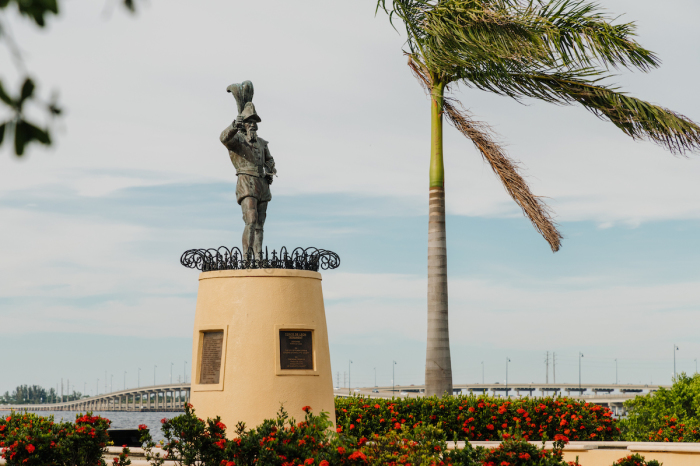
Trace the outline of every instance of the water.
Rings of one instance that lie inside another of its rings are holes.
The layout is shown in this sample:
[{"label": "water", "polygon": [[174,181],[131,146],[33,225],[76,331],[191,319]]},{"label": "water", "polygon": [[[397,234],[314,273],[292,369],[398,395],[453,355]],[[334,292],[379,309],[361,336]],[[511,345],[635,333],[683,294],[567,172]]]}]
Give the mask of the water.
[{"label": "water", "polygon": [[[156,442],[164,439],[161,430],[161,419],[166,418],[170,419],[185,413],[173,412],[130,412],[108,411],[94,411],[93,415],[99,416],[108,419],[112,421],[110,428],[121,429],[131,428],[136,429],[141,424],[145,424],[150,430],[151,435]],[[53,414],[55,422],[74,422],[77,414],[84,414],[84,412],[72,411],[34,411],[28,410],[40,416],[47,417]]]}]

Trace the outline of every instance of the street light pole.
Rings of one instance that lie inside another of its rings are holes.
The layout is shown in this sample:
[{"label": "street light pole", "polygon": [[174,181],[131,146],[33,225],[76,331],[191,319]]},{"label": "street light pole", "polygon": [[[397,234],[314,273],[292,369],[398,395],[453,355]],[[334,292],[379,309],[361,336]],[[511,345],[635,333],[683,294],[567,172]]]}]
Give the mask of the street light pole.
[{"label": "street light pole", "polygon": [[508,364],[510,361],[510,360],[507,356],[506,358],[506,378],[505,391],[506,397],[509,397],[508,390]]},{"label": "street light pole", "polygon": [[184,365],[183,376],[184,382],[186,385],[187,381],[186,370],[187,361],[184,361]]},{"label": "street light pole", "polygon": [[349,363],[348,368],[349,366],[348,375],[348,393],[350,396],[351,392],[351,364],[354,362],[351,360],[349,360]]},{"label": "street light pole", "polygon": [[679,349],[678,347],[674,342],[673,347],[674,345],[673,358],[674,372],[673,370],[674,376],[674,380],[675,380],[677,375],[676,372],[676,351],[680,350]]},{"label": "street light pole", "polygon": [[582,357],[584,357],[583,353],[579,352],[579,394],[581,394],[581,361]]}]

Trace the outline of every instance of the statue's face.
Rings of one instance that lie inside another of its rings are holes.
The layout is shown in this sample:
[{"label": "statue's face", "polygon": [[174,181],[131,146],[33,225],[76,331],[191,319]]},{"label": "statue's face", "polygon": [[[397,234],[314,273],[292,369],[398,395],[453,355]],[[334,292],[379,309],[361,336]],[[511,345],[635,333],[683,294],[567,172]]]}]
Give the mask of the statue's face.
[{"label": "statue's face", "polygon": [[254,121],[245,121],[244,124],[246,131],[246,140],[251,143],[253,143],[257,141],[257,123]]}]

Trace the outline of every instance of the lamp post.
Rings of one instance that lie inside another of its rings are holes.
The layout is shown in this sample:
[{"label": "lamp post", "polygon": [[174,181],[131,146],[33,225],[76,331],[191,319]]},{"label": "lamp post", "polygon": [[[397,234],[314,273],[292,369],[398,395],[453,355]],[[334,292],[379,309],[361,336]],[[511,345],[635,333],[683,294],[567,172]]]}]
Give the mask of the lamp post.
[{"label": "lamp post", "polygon": [[351,360],[349,360],[349,363],[348,368],[349,366],[348,375],[348,393],[350,396],[351,392],[351,364],[354,362]]},{"label": "lamp post", "polygon": [[508,390],[508,363],[512,361],[507,357],[506,358],[506,380],[505,389],[506,397],[509,397]]},{"label": "lamp post", "polygon": [[394,396],[395,390],[395,365],[397,364],[396,361],[391,361],[393,362],[392,367],[392,397]]},{"label": "lamp post", "polygon": [[173,370],[174,363],[171,362],[170,379],[170,384],[172,384],[172,380]]},{"label": "lamp post", "polygon": [[187,361],[184,361],[184,365],[183,376],[184,383],[187,383],[186,369]]},{"label": "lamp post", "polygon": [[674,345],[673,357],[673,361],[674,369],[673,373],[674,381],[676,378],[676,351],[680,350],[679,349],[678,347],[674,342],[673,347]]},{"label": "lamp post", "polygon": [[581,361],[582,357],[584,357],[583,353],[579,352],[579,394],[581,394]]}]

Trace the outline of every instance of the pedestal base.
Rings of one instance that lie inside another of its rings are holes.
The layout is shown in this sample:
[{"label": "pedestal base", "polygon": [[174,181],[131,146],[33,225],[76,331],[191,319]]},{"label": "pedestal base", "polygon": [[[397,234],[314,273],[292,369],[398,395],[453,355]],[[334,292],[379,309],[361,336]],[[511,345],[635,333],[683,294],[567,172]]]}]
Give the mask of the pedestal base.
[{"label": "pedestal base", "polygon": [[245,422],[248,429],[258,426],[263,420],[276,417],[281,405],[297,422],[304,418],[303,406],[310,406],[315,413],[326,411],[335,423],[335,413],[327,329],[321,283],[321,274],[317,272],[279,269],[255,269],[201,272],[194,326],[191,401],[199,418],[220,416],[230,437],[238,421]]}]

